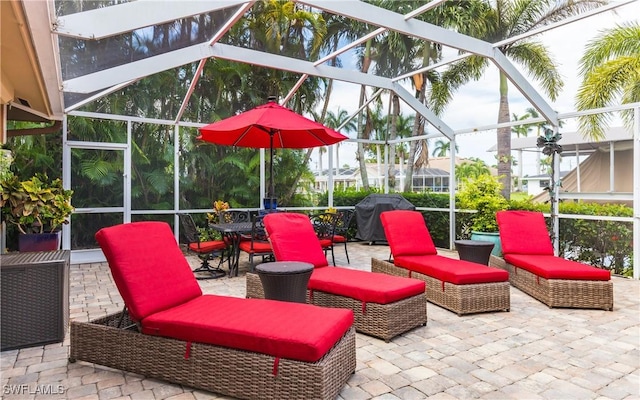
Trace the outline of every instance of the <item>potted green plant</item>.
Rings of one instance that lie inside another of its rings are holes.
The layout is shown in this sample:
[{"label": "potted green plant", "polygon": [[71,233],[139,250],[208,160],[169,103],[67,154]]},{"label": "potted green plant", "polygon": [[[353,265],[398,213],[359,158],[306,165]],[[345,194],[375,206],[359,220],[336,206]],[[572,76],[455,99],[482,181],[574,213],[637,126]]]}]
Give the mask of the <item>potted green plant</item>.
[{"label": "potted green plant", "polygon": [[73,191],[64,189],[60,179],[50,180],[46,174],[36,174],[28,180],[21,181],[15,174],[11,174],[0,182],[1,189],[0,206],[3,218],[7,224],[15,226],[19,233],[19,251],[43,251],[60,249],[60,228],[62,224],[68,223],[68,219],[74,209],[70,202]]},{"label": "potted green plant", "polygon": [[501,255],[501,249],[496,218],[496,212],[508,209],[508,202],[500,193],[501,185],[497,178],[491,175],[485,174],[474,178],[464,180],[461,188],[458,193],[459,206],[463,209],[474,210],[478,211],[472,217],[472,221],[470,225],[463,228],[463,235],[470,235],[471,240],[482,240],[494,242],[494,247],[492,254],[497,256]]}]

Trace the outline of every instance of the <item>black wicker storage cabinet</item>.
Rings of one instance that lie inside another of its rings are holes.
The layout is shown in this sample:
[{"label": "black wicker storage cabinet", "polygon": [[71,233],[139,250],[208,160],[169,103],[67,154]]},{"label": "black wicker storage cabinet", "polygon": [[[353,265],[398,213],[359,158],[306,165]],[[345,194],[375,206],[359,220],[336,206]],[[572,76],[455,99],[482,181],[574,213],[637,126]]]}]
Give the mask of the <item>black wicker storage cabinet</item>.
[{"label": "black wicker storage cabinet", "polygon": [[63,341],[68,326],[69,314],[69,267],[70,255],[68,250],[60,250],[45,252],[29,252],[0,255],[1,306],[0,325],[1,351],[15,349]]}]

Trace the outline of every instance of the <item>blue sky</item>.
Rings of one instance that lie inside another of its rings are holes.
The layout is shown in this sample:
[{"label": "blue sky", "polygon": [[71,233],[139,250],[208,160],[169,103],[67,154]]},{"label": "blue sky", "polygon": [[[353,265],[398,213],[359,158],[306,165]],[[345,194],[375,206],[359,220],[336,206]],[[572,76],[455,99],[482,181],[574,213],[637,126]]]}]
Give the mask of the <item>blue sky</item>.
[{"label": "blue sky", "polygon": [[[618,24],[630,21],[637,21],[640,17],[640,0],[589,18],[563,26],[541,34],[537,38],[547,45],[560,70],[565,86],[556,100],[552,102],[547,99],[555,110],[561,113],[574,112],[574,98],[580,83],[578,72],[578,64],[587,43],[593,39],[601,32]],[[498,71],[493,65],[485,74],[482,80],[469,83],[457,92],[441,118],[455,130],[459,130],[476,126],[484,126],[496,123],[498,111]],[[464,157],[479,157],[490,165],[495,164],[494,154],[486,151],[496,143],[495,131],[459,135],[457,138],[459,150],[458,155]],[[359,87],[351,84],[337,83],[332,96],[329,109],[334,111],[339,107],[351,113],[357,109]],[[510,111],[518,115],[523,115],[530,104],[514,87],[510,85]],[[345,143],[340,146],[340,165],[347,163],[355,167],[356,144]],[[535,155],[525,156],[523,166],[525,174],[535,174]],[[576,131],[575,121],[567,120],[562,131]],[[575,168],[575,159],[571,158],[563,161],[563,169]],[[311,168],[319,167],[318,152],[313,153]],[[325,152],[322,164],[323,168],[327,167],[327,156]],[[536,89],[538,84],[531,82]],[[389,103],[385,100],[385,109]],[[411,112],[408,108],[402,112]]]}]

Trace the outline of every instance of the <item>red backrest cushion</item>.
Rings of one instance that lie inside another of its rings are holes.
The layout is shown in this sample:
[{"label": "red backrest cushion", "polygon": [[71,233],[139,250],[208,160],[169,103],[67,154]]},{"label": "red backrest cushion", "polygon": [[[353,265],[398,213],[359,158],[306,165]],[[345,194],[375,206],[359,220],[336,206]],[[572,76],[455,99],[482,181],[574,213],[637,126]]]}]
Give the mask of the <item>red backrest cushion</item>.
[{"label": "red backrest cushion", "polygon": [[437,254],[437,251],[423,217],[419,211],[403,210],[383,211],[380,216],[385,234],[393,256],[424,255]]},{"label": "red backrest cushion", "polygon": [[311,263],[316,267],[324,267],[328,265],[326,257],[308,216],[300,213],[288,213],[283,212],[267,214],[264,218],[264,224],[272,246],[274,256],[276,260],[291,261],[299,261]]},{"label": "red backrest cushion", "polygon": [[508,211],[501,211],[496,214],[503,254],[553,255],[554,251],[544,218],[543,214],[539,212],[510,210]]},{"label": "red backrest cushion", "polygon": [[116,285],[134,321],[139,321],[152,314],[179,305],[203,294],[186,259],[179,247],[169,225],[164,222],[134,222],[101,229],[96,234],[96,238],[109,264]]}]

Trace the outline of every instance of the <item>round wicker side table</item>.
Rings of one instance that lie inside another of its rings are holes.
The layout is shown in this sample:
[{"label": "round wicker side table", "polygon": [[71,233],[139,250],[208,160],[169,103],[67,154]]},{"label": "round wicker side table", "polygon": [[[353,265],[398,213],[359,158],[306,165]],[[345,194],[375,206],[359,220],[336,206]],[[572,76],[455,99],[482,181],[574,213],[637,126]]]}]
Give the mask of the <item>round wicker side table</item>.
[{"label": "round wicker side table", "polygon": [[465,240],[455,240],[454,242],[459,255],[460,259],[481,264],[488,265],[491,253],[494,246],[492,242],[487,241]]},{"label": "round wicker side table", "polygon": [[266,300],[267,299],[293,302],[306,303],[307,291],[307,285],[313,269],[313,265],[309,263],[280,261],[281,262],[270,262],[257,265],[255,269],[262,283]]}]

